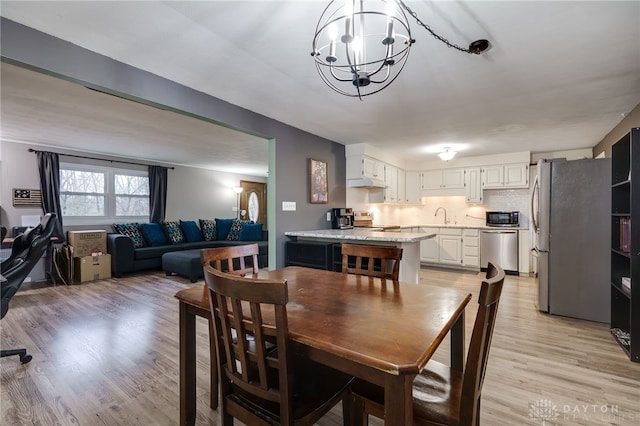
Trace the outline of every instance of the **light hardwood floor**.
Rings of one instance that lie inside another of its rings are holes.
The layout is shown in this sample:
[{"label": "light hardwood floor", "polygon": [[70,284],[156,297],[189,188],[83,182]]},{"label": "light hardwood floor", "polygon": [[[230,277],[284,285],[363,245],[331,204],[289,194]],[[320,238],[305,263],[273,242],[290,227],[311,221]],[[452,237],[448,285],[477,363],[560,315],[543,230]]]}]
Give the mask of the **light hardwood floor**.
[{"label": "light hardwood floor", "polygon": [[[22,366],[16,357],[1,359],[0,425],[175,425],[179,417],[178,336],[178,303],[173,296],[178,290],[195,285],[180,277],[166,277],[159,272],[70,286],[25,285],[13,299],[9,312],[1,322],[1,347],[26,347],[33,356],[31,363]],[[609,334],[607,325],[541,314],[535,309],[536,279],[507,276],[500,305],[483,391],[481,425],[604,425],[640,425],[640,364],[631,363]],[[207,326],[204,320],[198,320],[198,425],[219,425],[219,412],[207,408],[209,395]],[[474,320],[481,274],[429,269],[422,269],[420,283],[459,288],[474,293],[474,300],[467,310],[467,339]],[[325,425],[342,425],[341,411],[338,406],[318,424]],[[448,342],[438,350],[435,359],[448,362]]]}]

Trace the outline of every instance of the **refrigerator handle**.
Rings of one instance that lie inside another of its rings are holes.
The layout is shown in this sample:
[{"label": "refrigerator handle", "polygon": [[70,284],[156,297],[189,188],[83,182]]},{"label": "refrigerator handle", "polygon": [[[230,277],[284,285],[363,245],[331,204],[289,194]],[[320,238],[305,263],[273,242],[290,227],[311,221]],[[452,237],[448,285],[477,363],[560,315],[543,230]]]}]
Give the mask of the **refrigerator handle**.
[{"label": "refrigerator handle", "polygon": [[538,212],[533,204],[538,196],[539,186],[539,179],[538,174],[535,174],[534,180],[531,193],[530,202],[530,216],[533,227],[533,232],[537,234],[539,230],[539,223]]}]

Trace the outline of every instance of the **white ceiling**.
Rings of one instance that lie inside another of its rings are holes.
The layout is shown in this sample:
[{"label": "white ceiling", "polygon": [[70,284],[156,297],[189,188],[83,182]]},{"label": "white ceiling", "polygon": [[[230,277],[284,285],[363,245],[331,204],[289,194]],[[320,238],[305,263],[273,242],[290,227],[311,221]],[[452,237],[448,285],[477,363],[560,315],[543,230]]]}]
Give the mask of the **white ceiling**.
[{"label": "white ceiling", "polygon": [[81,85],[11,65],[2,63],[0,67],[1,79],[1,135],[3,140],[15,142],[58,147],[96,154],[108,154],[142,160],[149,160],[178,165],[185,165],[228,172],[261,176],[267,176],[268,145],[266,140],[195,118],[131,101],[89,89]]},{"label": "white ceiling", "polygon": [[[73,43],[342,144],[367,143],[409,160],[432,159],[433,151],[449,145],[460,150],[460,157],[524,151],[543,152],[593,147],[640,102],[640,1],[406,1],[422,20],[454,43],[465,45],[475,39],[488,38],[493,47],[481,56],[467,55],[448,48],[410,20],[415,43],[401,76],[388,88],[361,101],[339,95],[325,86],[317,74],[310,52],[315,25],[327,1],[246,1],[24,2],[2,1],[1,13],[5,17]],[[147,159],[153,151],[155,160],[175,158],[175,141],[185,139],[180,162],[204,166],[203,158],[216,156],[211,138],[198,137],[196,125],[168,134],[158,126],[169,114],[160,110],[148,113],[154,124],[124,136],[137,138],[137,143],[118,141],[120,135],[109,132],[115,128],[135,124],[109,113],[105,118],[104,135],[90,135],[103,144],[91,144],[90,151],[103,152],[113,143],[121,143],[118,154]],[[5,111],[14,105],[5,101],[5,76],[2,80],[3,135],[5,124]],[[62,135],[84,128],[78,123],[68,123],[70,128],[55,130]],[[148,148],[143,131],[149,131],[154,150]],[[109,125],[109,116],[116,120],[116,126]],[[165,114],[161,121],[153,114]]]}]

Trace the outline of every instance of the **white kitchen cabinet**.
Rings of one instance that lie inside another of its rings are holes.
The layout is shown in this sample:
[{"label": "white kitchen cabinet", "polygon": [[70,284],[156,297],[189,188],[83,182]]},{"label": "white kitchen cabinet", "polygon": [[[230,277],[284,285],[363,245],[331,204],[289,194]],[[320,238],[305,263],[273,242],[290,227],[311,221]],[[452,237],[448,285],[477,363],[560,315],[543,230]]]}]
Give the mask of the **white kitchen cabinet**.
[{"label": "white kitchen cabinet", "polygon": [[379,161],[375,159],[369,157],[363,156],[362,161],[362,165],[363,177],[380,180],[385,180],[385,163]]},{"label": "white kitchen cabinet", "polygon": [[402,169],[397,168],[397,203],[406,203],[406,172]]},{"label": "white kitchen cabinet", "polygon": [[451,227],[431,228],[421,227],[420,232],[436,233],[438,237],[431,239],[421,241],[420,250],[421,253],[420,258],[421,262],[432,264],[462,268],[466,268],[479,270],[480,266],[480,230],[477,228],[461,228]]},{"label": "white kitchen cabinet", "polygon": [[388,165],[384,165],[384,179],[386,186],[384,193],[384,202],[389,203],[398,203],[398,169],[394,166]]},{"label": "white kitchen cabinet", "polygon": [[424,190],[441,189],[443,184],[442,170],[428,170],[430,171],[425,171],[421,173],[421,188]]},{"label": "white kitchen cabinet", "polygon": [[469,168],[465,169],[465,194],[467,203],[482,203],[482,189],[481,172],[481,168],[477,167],[478,168]]},{"label": "white kitchen cabinet", "polygon": [[431,234],[436,234],[433,238],[422,240],[420,242],[420,260],[424,262],[438,263],[440,258],[440,248],[439,243],[438,228],[431,228],[421,227],[420,232]]},{"label": "white kitchen cabinet", "polygon": [[421,177],[421,173],[416,171],[407,171],[405,177],[405,195],[406,203],[412,203],[416,204],[421,203],[421,185],[420,181]]},{"label": "white kitchen cabinet", "polygon": [[496,166],[486,166],[482,168],[482,185],[483,189],[504,188],[504,166],[500,165]]},{"label": "white kitchen cabinet", "polygon": [[439,228],[439,242],[440,246],[439,257],[439,263],[448,264],[462,265],[462,228]]},{"label": "white kitchen cabinet", "polygon": [[472,267],[480,267],[480,254],[479,233],[479,229],[463,229],[462,236],[462,265]]},{"label": "white kitchen cabinet", "polygon": [[526,163],[519,163],[515,164],[486,166],[482,168],[482,189],[488,189],[515,188],[528,188],[529,184],[529,165]]},{"label": "white kitchen cabinet", "polygon": [[385,177],[385,163],[376,159],[362,155],[346,156],[346,163],[347,179],[351,179],[366,178],[384,181]]},{"label": "white kitchen cabinet", "polygon": [[532,271],[531,264],[530,260],[531,256],[530,239],[529,230],[519,230],[519,269],[519,273],[529,275]]},{"label": "white kitchen cabinet", "polygon": [[422,190],[445,189],[463,189],[465,184],[464,175],[464,169],[441,169],[437,170],[430,170],[422,172]]},{"label": "white kitchen cabinet", "polygon": [[529,164],[509,164],[504,166],[504,181],[505,187],[514,188],[514,187],[521,188],[529,188]]}]

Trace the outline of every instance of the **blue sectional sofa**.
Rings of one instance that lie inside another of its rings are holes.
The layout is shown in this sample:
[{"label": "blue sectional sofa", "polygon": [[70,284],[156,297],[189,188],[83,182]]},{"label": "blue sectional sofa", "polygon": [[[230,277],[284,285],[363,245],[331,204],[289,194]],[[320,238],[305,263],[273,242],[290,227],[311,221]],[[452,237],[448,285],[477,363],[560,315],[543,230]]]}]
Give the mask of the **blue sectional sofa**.
[{"label": "blue sectional sofa", "polygon": [[111,256],[112,277],[120,278],[126,273],[155,269],[162,269],[162,255],[169,252],[257,243],[259,247],[259,267],[268,267],[268,232],[263,230],[261,224],[254,224],[248,221],[241,221],[234,219],[217,219],[211,220],[199,219],[200,227],[193,221],[169,221],[161,223],[139,224],[115,224],[113,233],[107,233],[107,251]]}]

